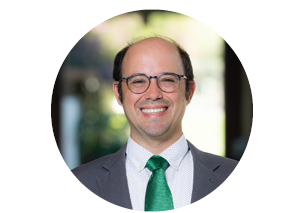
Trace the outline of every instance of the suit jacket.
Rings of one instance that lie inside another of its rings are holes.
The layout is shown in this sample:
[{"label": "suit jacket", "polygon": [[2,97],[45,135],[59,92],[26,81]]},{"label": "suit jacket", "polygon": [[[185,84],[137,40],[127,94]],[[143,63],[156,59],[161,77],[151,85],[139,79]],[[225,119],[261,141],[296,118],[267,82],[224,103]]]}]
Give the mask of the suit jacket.
[{"label": "suit jacket", "polygon": [[[78,167],[72,170],[73,173],[79,180],[84,185],[95,194],[108,201],[119,206],[132,209],[127,180],[125,166],[125,161],[126,143],[118,152],[95,160],[91,162]],[[203,152],[199,150],[188,141],[188,145],[192,153],[194,164],[194,175],[192,196],[191,203],[195,202],[204,197],[217,188],[221,184],[222,184],[235,168],[238,162],[234,160]]]}]

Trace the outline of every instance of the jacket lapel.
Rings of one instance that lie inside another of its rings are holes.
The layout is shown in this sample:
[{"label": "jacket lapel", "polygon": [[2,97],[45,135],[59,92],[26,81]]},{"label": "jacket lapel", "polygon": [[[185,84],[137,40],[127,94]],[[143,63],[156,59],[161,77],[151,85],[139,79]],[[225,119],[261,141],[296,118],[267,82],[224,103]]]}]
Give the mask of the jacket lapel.
[{"label": "jacket lapel", "polygon": [[[125,208],[132,209],[128,186],[126,173],[125,160],[126,144],[116,153],[111,155],[108,159],[103,166],[103,171],[97,178],[98,183],[100,188],[101,197],[106,200],[112,203]],[[195,147],[188,141],[188,145],[191,151],[193,157],[194,167],[194,172],[193,187],[191,204],[206,196],[220,185],[226,178],[226,177],[214,172],[220,165],[216,162],[206,153],[199,150]]]},{"label": "jacket lapel", "polygon": [[112,203],[125,208],[132,209],[127,181],[125,162],[126,143],[117,153],[111,155],[109,159],[105,163],[103,166],[104,170],[97,178],[98,183],[100,187],[101,195],[102,198]]},{"label": "jacket lapel", "polygon": [[194,167],[194,174],[193,185],[192,198],[191,203],[195,202],[209,194],[211,192],[219,186],[226,178],[214,172],[214,170],[218,168],[219,164],[212,159],[206,153],[199,150],[195,147],[188,141],[188,144],[191,151],[193,157]]}]

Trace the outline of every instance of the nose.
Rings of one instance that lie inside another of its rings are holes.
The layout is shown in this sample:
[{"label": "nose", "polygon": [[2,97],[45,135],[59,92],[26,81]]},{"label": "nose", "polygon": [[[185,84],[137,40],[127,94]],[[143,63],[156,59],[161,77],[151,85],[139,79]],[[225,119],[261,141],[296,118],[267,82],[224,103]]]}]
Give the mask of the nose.
[{"label": "nose", "polygon": [[145,97],[146,99],[150,99],[154,101],[158,99],[161,99],[162,97],[162,92],[160,88],[158,86],[156,82],[156,78],[151,78],[150,80],[150,84],[148,88],[145,93]]}]

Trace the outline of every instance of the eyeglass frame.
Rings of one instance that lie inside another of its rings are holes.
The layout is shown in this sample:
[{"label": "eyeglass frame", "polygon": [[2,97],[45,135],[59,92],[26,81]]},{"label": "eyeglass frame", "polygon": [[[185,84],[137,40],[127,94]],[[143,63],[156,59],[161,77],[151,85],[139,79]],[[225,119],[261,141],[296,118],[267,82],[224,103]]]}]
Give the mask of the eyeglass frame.
[{"label": "eyeglass frame", "polygon": [[[137,73],[139,74],[135,74],[127,77],[124,77],[120,80],[118,81],[120,82],[124,80],[126,80],[126,82],[128,89],[132,92],[136,94],[141,94],[147,91],[151,83],[151,79],[154,78],[156,78],[156,83],[159,89],[163,91],[163,92],[170,93],[175,91],[179,88],[180,84],[181,78],[183,78],[187,80],[189,79],[184,75],[179,75],[175,73],[164,73],[158,76],[149,76],[149,77],[146,75],[141,73]],[[167,74],[171,75],[175,75],[179,78],[179,82],[178,87],[174,90],[169,92],[165,91],[159,87],[158,80],[161,76],[165,75],[169,75]],[[131,78],[136,76],[144,76],[148,78],[149,82],[148,86],[145,90],[145,91],[138,93],[134,92],[129,88],[128,81]]]}]

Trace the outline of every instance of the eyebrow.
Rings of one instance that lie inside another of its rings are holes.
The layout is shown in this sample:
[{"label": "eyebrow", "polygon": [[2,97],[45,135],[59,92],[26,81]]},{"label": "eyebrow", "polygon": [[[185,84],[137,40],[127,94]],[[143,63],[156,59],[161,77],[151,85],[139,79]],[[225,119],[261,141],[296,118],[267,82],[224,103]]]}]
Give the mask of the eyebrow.
[{"label": "eyebrow", "polygon": [[144,73],[138,72],[140,73],[134,73],[131,75],[135,75],[140,74],[147,75]]},{"label": "eyebrow", "polygon": [[[165,74],[178,74],[174,72],[163,72],[158,75],[156,76],[159,76]],[[148,76],[146,73],[138,72],[140,73],[134,73],[131,75],[129,76],[141,74]]]}]

